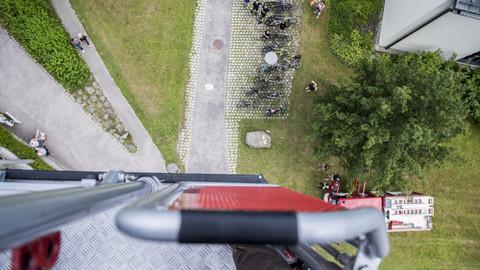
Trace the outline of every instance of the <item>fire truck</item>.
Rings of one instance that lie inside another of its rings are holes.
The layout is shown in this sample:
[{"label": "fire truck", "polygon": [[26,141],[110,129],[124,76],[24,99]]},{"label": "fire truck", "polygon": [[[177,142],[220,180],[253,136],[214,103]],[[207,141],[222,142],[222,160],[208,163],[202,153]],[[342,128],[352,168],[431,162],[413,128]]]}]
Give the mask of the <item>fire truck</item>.
[{"label": "fire truck", "polygon": [[386,227],[388,232],[417,231],[428,231],[432,229],[432,220],[434,213],[434,198],[431,196],[427,196],[420,193],[414,192],[408,194],[401,192],[386,192],[380,195],[373,191],[365,192],[366,182],[363,182],[363,188],[360,192],[359,181],[355,178],[354,185],[354,190],[351,194],[340,192],[340,179],[336,174],[329,178],[329,183],[324,183],[323,188],[325,191],[324,200],[332,204],[340,206],[347,209],[368,208],[372,208],[382,212],[384,214]]}]

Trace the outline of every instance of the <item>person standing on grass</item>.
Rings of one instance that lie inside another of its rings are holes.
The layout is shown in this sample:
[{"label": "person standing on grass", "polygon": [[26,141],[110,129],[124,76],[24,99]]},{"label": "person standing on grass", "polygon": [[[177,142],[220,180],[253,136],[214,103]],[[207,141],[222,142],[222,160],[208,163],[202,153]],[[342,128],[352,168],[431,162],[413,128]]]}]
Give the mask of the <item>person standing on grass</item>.
[{"label": "person standing on grass", "polygon": [[312,80],[308,85],[306,89],[308,93],[309,92],[314,92],[318,90],[318,84],[314,81]]},{"label": "person standing on grass", "polygon": [[77,38],[71,38],[70,41],[74,47],[78,49],[83,53],[85,53],[84,49],[81,45],[80,39],[79,41]]},{"label": "person standing on grass", "polygon": [[79,32],[78,37],[81,42],[85,42],[87,45],[87,46],[91,47],[93,46],[88,39],[87,35],[80,33]]},{"label": "person standing on grass", "polygon": [[315,9],[315,13],[317,16],[316,18],[318,19],[323,11],[326,7],[325,1],[321,1],[316,7]]}]

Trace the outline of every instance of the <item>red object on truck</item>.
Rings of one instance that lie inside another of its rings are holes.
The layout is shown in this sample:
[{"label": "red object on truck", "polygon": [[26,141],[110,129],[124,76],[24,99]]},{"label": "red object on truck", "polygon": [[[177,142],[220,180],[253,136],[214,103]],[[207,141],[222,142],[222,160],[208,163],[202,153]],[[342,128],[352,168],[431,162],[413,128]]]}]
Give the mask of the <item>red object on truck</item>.
[{"label": "red object on truck", "polygon": [[357,197],[355,198],[339,198],[338,201],[338,205],[345,208],[349,209],[362,208],[368,207],[369,208],[374,208],[381,212],[383,212],[383,197]]}]

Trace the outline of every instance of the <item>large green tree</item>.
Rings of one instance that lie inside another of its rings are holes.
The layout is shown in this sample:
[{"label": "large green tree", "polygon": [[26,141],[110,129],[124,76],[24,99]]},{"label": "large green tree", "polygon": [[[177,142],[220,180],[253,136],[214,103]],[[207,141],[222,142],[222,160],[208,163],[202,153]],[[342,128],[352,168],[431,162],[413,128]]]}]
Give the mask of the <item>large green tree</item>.
[{"label": "large green tree", "polygon": [[319,146],[318,153],[323,156],[332,155],[339,158],[349,176],[373,180],[377,189],[404,188],[405,176],[420,175],[425,166],[436,163],[448,157],[452,150],[445,143],[465,130],[466,113],[462,99],[464,75],[458,71],[453,61],[445,61],[436,53],[417,53],[399,56],[385,55],[376,55],[364,60],[360,65],[356,76],[351,80],[338,85],[328,85],[324,96],[319,98],[315,108],[316,118],[313,127],[313,137]]}]

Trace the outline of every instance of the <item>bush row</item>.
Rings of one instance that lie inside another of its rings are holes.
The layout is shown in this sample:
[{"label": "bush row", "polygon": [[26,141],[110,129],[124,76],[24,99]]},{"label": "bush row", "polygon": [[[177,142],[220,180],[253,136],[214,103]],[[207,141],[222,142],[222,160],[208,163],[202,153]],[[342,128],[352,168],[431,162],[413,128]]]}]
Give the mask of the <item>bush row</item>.
[{"label": "bush row", "polygon": [[378,23],[379,15],[382,4],[382,0],[331,0],[331,14],[329,24],[329,41],[331,50],[341,61],[350,66],[355,66],[366,56],[370,55],[373,50],[374,38],[374,33]]},{"label": "bush row", "polygon": [[12,36],[20,43],[33,58],[37,61],[58,81],[67,89],[72,92],[84,87],[89,79],[90,72],[84,61],[80,58],[75,49],[70,43],[68,34],[66,33],[49,0],[2,0],[0,3],[0,23],[7,28]]},{"label": "bush row", "polygon": [[465,93],[464,98],[468,111],[470,120],[471,119],[478,125],[480,125],[480,68],[475,70],[471,71],[467,74],[467,78],[465,82]]}]

